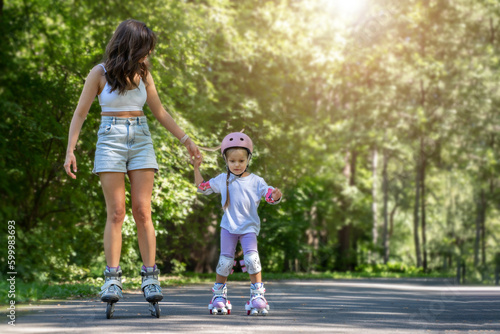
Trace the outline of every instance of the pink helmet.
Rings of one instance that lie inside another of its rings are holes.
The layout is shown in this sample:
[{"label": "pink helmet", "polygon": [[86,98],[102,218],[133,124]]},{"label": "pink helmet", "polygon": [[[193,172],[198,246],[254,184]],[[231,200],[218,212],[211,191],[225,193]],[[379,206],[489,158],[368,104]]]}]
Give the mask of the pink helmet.
[{"label": "pink helmet", "polygon": [[249,155],[251,156],[253,152],[253,145],[252,141],[249,136],[243,133],[239,132],[235,132],[227,135],[223,140],[221,146],[221,154],[224,156],[225,151],[230,148],[234,148],[238,147],[245,148],[249,151]]}]

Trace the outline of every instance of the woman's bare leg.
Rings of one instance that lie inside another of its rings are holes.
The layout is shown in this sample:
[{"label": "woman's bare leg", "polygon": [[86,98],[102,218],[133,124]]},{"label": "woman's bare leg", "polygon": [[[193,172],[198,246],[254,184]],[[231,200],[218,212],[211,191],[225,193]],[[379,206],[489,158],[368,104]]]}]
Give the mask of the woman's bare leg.
[{"label": "woman's bare leg", "polygon": [[151,217],[151,200],[154,181],[154,169],[142,169],[130,171],[128,173],[131,185],[131,191],[132,211],[137,228],[138,242],[144,266],[151,267],[155,265],[156,246],[156,239],[154,226]]},{"label": "woman's bare leg", "polygon": [[122,243],[122,227],[125,216],[125,188],[124,173],[103,172],[99,174],[106,203],[107,217],[103,239],[106,262],[108,266],[113,267],[119,266]]}]

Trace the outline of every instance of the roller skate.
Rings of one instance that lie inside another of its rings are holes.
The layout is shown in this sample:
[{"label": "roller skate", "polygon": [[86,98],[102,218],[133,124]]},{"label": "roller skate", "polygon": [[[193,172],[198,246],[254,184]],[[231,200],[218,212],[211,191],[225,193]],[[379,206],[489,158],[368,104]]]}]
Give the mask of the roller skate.
[{"label": "roller skate", "polygon": [[106,269],[104,272],[105,282],[101,289],[100,295],[103,302],[107,302],[106,313],[107,319],[111,319],[114,313],[115,303],[119,301],[119,299],[123,297],[122,292],[122,285],[121,278],[122,272],[120,267],[106,267]]},{"label": "roller skate", "polygon": [[269,308],[267,301],[264,296],[265,292],[264,283],[257,283],[251,284],[250,291],[250,300],[246,303],[245,308],[247,315],[262,315],[264,316],[268,314]]},{"label": "roller skate", "polygon": [[149,309],[153,317],[159,318],[160,316],[161,310],[158,302],[163,299],[163,295],[161,289],[159,280],[158,280],[160,272],[156,265],[153,267],[147,267],[143,266],[141,270],[142,281],[141,288],[144,294],[145,299],[149,302]]},{"label": "roller skate", "polygon": [[227,289],[226,284],[219,283],[215,283],[212,289],[213,297],[211,301],[208,306],[210,314],[215,315],[227,315],[231,314],[232,305],[227,298]]}]

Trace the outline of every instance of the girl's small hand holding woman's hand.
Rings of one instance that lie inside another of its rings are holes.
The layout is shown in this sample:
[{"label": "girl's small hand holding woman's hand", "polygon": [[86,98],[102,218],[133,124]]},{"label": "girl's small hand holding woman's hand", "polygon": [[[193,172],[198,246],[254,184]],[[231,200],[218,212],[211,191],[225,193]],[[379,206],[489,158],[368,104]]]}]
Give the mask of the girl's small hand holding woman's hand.
[{"label": "girl's small hand holding woman's hand", "polygon": [[199,168],[201,164],[203,159],[201,155],[201,153],[199,157],[195,156],[194,155],[194,159],[193,164],[194,168]]},{"label": "girl's small hand holding woman's hand", "polygon": [[277,188],[274,188],[271,195],[272,195],[273,200],[275,201],[279,200],[282,196],[282,195],[281,191]]}]

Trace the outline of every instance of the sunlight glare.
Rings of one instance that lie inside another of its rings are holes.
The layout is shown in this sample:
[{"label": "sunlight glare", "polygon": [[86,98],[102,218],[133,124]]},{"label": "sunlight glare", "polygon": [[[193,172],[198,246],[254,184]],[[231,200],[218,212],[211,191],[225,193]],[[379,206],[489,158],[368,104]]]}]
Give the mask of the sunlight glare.
[{"label": "sunlight glare", "polygon": [[366,0],[332,0],[328,1],[335,9],[340,15],[350,15],[357,14],[358,12],[362,10],[366,3]]}]

